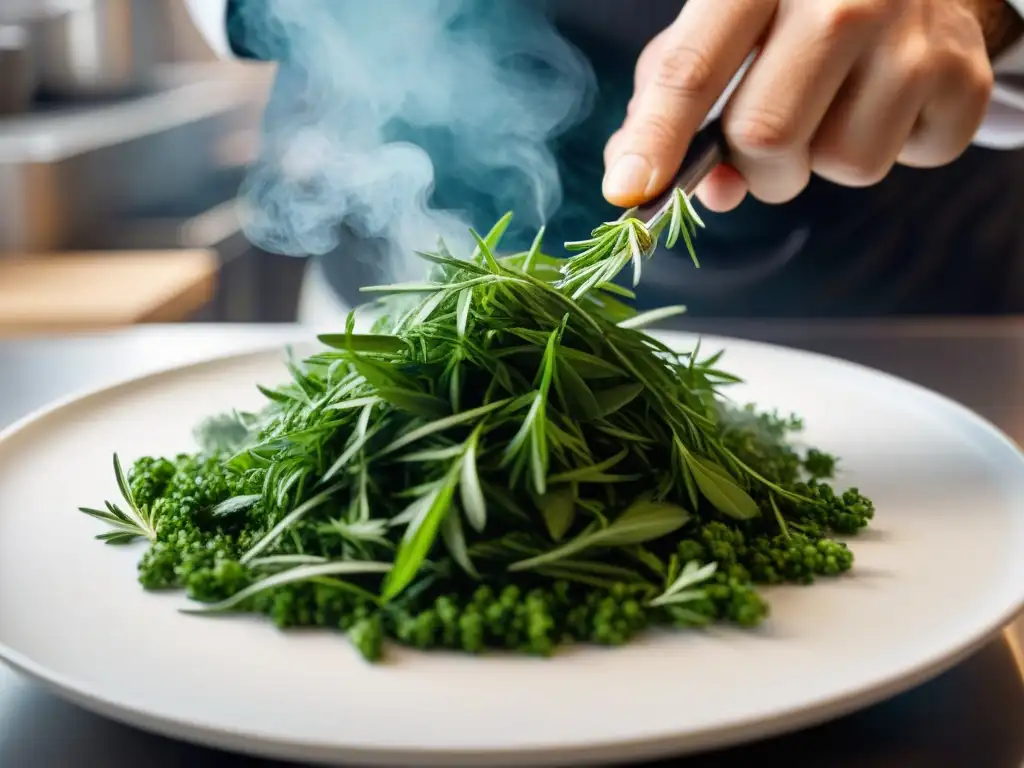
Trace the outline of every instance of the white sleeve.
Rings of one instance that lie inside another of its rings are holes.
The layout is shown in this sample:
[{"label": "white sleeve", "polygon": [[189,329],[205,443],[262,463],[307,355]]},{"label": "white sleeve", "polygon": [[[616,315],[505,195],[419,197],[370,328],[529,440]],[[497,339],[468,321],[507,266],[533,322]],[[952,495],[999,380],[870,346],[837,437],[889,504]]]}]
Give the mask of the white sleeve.
[{"label": "white sleeve", "polygon": [[228,0],[185,0],[185,4],[191,16],[193,21],[215,53],[222,58],[233,58],[233,53],[229,44],[227,28],[227,6]]},{"label": "white sleeve", "polygon": [[[996,80],[987,115],[975,138],[975,144],[996,149],[1011,149],[1024,148],[1024,39],[1006,51],[993,62]],[[1004,0],[1022,16],[1024,16],[1024,0]]]}]

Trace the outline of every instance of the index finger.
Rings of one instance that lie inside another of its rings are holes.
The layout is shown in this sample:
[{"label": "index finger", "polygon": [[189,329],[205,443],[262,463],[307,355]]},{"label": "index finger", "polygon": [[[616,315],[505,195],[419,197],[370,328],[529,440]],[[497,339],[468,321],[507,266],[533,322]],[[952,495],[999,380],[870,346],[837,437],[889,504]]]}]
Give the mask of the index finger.
[{"label": "index finger", "polygon": [[604,193],[609,202],[620,207],[631,207],[645,202],[663,189],[675,175],[692,137],[768,28],[776,8],[777,0],[689,0],[680,15],[659,40],[658,50],[643,77],[638,77],[639,91],[635,94],[631,113],[616,139],[604,183]]}]

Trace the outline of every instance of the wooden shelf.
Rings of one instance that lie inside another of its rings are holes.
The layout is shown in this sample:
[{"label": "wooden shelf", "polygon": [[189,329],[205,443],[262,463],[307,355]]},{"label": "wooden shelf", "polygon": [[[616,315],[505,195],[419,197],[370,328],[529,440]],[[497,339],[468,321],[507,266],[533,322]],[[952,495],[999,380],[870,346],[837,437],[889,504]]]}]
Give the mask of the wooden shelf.
[{"label": "wooden shelf", "polygon": [[0,337],[106,330],[153,322],[179,322],[187,320],[213,298],[218,268],[216,254],[203,250],[169,250],[171,251],[44,254],[21,257],[6,257],[0,264]]}]

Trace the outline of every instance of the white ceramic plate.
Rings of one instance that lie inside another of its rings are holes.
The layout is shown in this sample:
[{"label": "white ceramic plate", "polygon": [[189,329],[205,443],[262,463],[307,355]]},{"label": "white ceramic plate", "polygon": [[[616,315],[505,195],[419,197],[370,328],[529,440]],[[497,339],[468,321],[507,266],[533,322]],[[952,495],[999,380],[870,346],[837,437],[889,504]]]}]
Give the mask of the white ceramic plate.
[{"label": "white ceramic plate", "polygon": [[[280,632],[261,619],[189,617],[178,612],[182,597],[146,594],[135,583],[134,567],[141,550],[106,547],[91,538],[102,526],[74,510],[117,497],[109,459],[115,449],[126,461],[142,454],[172,454],[191,446],[191,427],[207,414],[260,403],[255,382],[275,384],[284,378],[279,350],[218,360],[130,382],[57,405],[24,421],[0,437],[0,657],[73,701],[131,724],[185,739],[270,756],[320,762],[419,765],[478,765],[611,763],[720,746],[810,724],[899,692],[950,666],[1010,620],[1024,599],[1024,461],[1006,437],[965,409],[921,388],[863,368],[822,357],[746,342],[705,339],[704,350],[727,346],[724,366],[750,381],[738,396],[805,416],[808,441],[843,456],[844,483],[858,485],[879,507],[874,529],[855,542],[856,566],[852,576],[806,588],[772,590],[772,617],[765,631],[654,634],[623,649],[577,649],[550,660],[398,652],[383,666],[368,666],[337,634]],[[690,345],[691,338],[671,337],[673,344]]]}]

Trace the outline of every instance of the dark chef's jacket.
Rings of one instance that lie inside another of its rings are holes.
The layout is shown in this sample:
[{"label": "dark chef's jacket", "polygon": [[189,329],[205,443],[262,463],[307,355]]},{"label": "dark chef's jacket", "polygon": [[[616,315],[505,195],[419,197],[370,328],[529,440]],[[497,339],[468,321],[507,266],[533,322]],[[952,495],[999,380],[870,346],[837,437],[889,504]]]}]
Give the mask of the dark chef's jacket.
[{"label": "dark chef's jacket", "polygon": [[[956,163],[933,171],[897,167],[882,183],[867,189],[846,189],[816,178],[792,203],[769,207],[750,198],[732,213],[703,215],[707,226],[697,239],[702,268],[695,270],[684,253],[659,252],[645,268],[638,299],[642,305],[686,304],[693,316],[787,317],[870,316],[893,314],[991,314],[1024,312],[1024,151],[972,146]],[[674,0],[547,0],[547,8],[562,34],[589,58],[597,75],[600,93],[589,117],[552,142],[564,189],[564,204],[549,224],[547,244],[583,237],[595,224],[618,215],[601,198],[603,142],[621,124],[631,92],[634,63],[645,44],[668,25],[684,3]],[[270,133],[276,119],[296,109],[302,74],[289,67],[287,46],[265,34],[253,35],[249,28],[263,0],[228,0],[228,43],[237,56],[280,60],[279,79],[265,118]],[[504,212],[490,196],[466,189],[442,158],[434,158],[437,172],[434,205],[467,212],[474,226],[484,231]],[[358,286],[379,280],[372,258],[352,259],[326,253],[322,258],[325,277],[347,305],[359,304]],[[392,138],[432,147],[412,126],[398,127]],[[358,235],[345,231],[338,252],[375,248],[373,242],[352,242]],[[523,230],[512,234],[525,248],[531,235]]]}]

